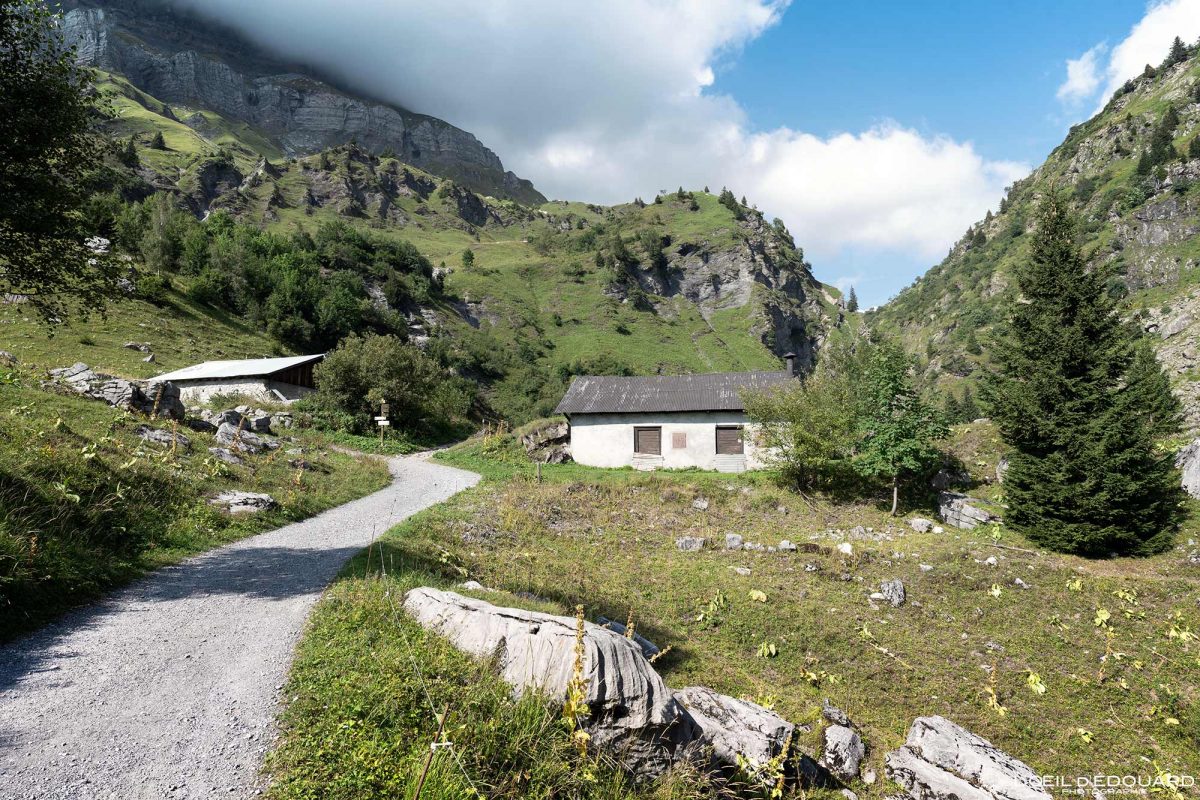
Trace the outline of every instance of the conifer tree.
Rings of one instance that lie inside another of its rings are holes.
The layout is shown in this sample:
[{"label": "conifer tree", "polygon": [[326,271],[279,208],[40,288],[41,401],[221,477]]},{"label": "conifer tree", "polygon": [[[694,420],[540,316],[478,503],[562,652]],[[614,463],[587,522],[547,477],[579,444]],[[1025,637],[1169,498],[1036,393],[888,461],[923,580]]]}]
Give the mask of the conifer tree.
[{"label": "conifer tree", "polygon": [[992,351],[998,369],[984,378],[985,398],[1003,439],[1013,450],[1005,483],[1007,522],[1034,541],[1052,549],[1091,556],[1156,552],[1169,545],[1178,520],[1180,485],[1170,454],[1156,451],[1155,440],[1178,427],[1166,379],[1136,330],[1121,322],[1106,289],[1107,274],[1088,269],[1076,243],[1076,227],[1065,198],[1052,193],[1042,202],[1028,260],[1015,269],[1020,297],[1011,302],[1003,334]]},{"label": "conifer tree", "polygon": [[1164,69],[1175,65],[1181,63],[1187,59],[1188,55],[1188,51],[1186,46],[1180,37],[1176,36],[1173,41],[1166,59],[1163,65]]},{"label": "conifer tree", "polygon": [[859,302],[854,288],[852,285],[850,288],[847,306],[847,310],[852,313],[859,311]]},{"label": "conifer tree", "polygon": [[1191,140],[1188,150],[1188,155],[1189,159],[1196,159],[1200,158],[1200,136],[1196,136]]},{"label": "conifer tree", "polygon": [[164,137],[161,131],[156,131],[151,142],[151,148],[158,150],[165,150],[167,149]]}]

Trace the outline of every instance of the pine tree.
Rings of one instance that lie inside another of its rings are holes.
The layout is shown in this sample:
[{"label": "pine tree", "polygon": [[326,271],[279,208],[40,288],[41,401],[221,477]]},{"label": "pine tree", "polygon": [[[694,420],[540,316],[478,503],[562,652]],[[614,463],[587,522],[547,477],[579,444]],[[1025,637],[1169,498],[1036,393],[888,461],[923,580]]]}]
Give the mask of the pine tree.
[{"label": "pine tree", "polygon": [[475,264],[475,255],[472,249],[466,248],[461,255],[461,263],[463,268],[468,271],[472,270]]},{"label": "pine tree", "polygon": [[1188,56],[1188,51],[1186,46],[1183,42],[1180,37],[1176,36],[1173,41],[1167,57],[1162,66],[1165,69],[1187,60]]},{"label": "pine tree", "polygon": [[962,418],[962,422],[967,423],[979,419],[982,415],[975,399],[974,394],[970,386],[965,386],[963,392],[962,397],[958,404],[960,413]]},{"label": "pine tree", "polygon": [[881,342],[873,348],[866,370],[862,413],[858,424],[859,440],[854,458],[855,469],[864,476],[888,478],[892,491],[892,515],[897,514],[900,484],[905,478],[922,472],[941,457],[934,443],[947,435],[948,429],[942,414],[922,401],[915,390],[909,375],[910,363],[903,351],[892,342]]},{"label": "pine tree", "polygon": [[1121,322],[1106,289],[1107,277],[1101,270],[1089,270],[1075,242],[1076,228],[1065,197],[1052,193],[1042,202],[1028,260],[1017,267],[1015,275],[1020,296],[1009,303],[1009,318],[992,352],[998,370],[985,377],[985,398],[1003,439],[1013,450],[1005,483],[1009,523],[1037,543],[1056,550],[1090,556],[1153,552],[1168,546],[1178,520],[1179,478],[1169,454],[1155,452],[1155,440],[1173,429],[1166,380],[1157,364],[1147,359],[1135,330]]},{"label": "pine tree", "polygon": [[151,148],[158,150],[166,150],[167,148],[163,135],[161,131],[156,131],[151,142]]},{"label": "pine tree", "polygon": [[1200,159],[1200,134],[1191,140],[1188,150],[1188,155],[1189,159]]},{"label": "pine tree", "polygon": [[119,154],[119,160],[126,166],[133,168],[139,166],[140,162],[134,139],[132,135],[126,142]]},{"label": "pine tree", "polygon": [[850,288],[847,306],[847,310],[852,313],[859,311],[859,304],[855,289],[852,285]]}]

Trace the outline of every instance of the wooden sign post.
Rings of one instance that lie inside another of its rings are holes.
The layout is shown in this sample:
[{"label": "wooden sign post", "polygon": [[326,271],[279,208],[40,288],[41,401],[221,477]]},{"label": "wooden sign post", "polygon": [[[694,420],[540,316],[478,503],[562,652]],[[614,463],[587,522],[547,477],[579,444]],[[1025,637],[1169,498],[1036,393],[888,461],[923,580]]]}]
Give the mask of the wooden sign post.
[{"label": "wooden sign post", "polygon": [[390,409],[389,403],[385,402],[381,402],[380,415],[374,418],[380,430],[380,437],[381,451],[384,444],[385,432],[390,425],[389,413]]}]

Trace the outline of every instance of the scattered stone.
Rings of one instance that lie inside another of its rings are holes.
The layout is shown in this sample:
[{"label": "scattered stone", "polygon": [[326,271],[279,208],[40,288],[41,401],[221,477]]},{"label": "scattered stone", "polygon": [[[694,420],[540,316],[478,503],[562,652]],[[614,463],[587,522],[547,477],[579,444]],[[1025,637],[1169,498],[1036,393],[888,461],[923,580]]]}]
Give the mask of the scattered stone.
[{"label": "scattered stone", "polygon": [[189,438],[181,434],[163,429],[156,429],[146,425],[139,425],[134,432],[138,437],[147,442],[159,445],[165,448],[188,450],[191,444]]},{"label": "scattered stone", "polygon": [[708,541],[705,537],[687,536],[675,539],[675,545],[680,551],[689,552],[696,552],[704,549]]},{"label": "scattered stone", "polygon": [[[632,641],[600,625],[585,622],[583,647],[588,683],[584,699],[591,713],[583,722],[594,746],[608,752],[634,773],[649,778],[661,776],[682,752],[683,746],[699,737],[700,729]],[[564,701],[573,672],[576,631],[576,619],[517,609],[498,607],[484,601],[424,586],[410,591],[405,595],[404,608],[419,624],[448,638],[453,645],[476,657],[493,659],[497,673],[520,695],[532,689],[558,702]]]},{"label": "scattered stone", "polygon": [[1022,579],[1020,577],[1016,577],[1013,582],[1017,587],[1024,589],[1030,589],[1029,585]]},{"label": "scattered stone", "polygon": [[220,461],[229,465],[242,465],[245,463],[243,459],[237,455],[230,449],[219,447],[210,447],[207,451]]},{"label": "scattered stone", "polygon": [[237,491],[225,491],[209,501],[210,505],[223,507],[231,514],[236,515],[250,513],[256,513],[276,507],[277,503],[270,495],[266,494]]},{"label": "scattered stone", "polygon": [[[646,658],[649,659],[659,654],[661,649],[657,645],[640,634],[635,631],[632,638],[639,647]],[[607,628],[622,636],[626,636],[627,630],[626,625],[618,621],[609,619],[602,615],[597,618],[597,624]]]},{"label": "scattered stone", "polygon": [[940,716],[917,718],[910,729],[905,746],[885,756],[885,774],[906,789],[909,797],[924,800],[1049,800],[1052,796],[1044,790],[1038,774],[1024,763],[1007,755],[982,738]]},{"label": "scattered stone", "polygon": [[779,544],[777,549],[782,552],[793,552],[797,551],[797,546],[788,540],[782,540]]},{"label": "scattered stone", "polygon": [[463,589],[475,591],[490,591],[479,582],[472,580],[460,583],[458,586]]},{"label": "scattered stone", "polygon": [[929,572],[933,570],[933,566],[926,564],[919,564],[919,567],[922,572]]},{"label": "scattered stone", "polygon": [[983,501],[960,494],[942,491],[939,495],[939,512],[945,522],[955,527],[969,529],[998,520],[998,517],[980,508],[976,504]]},{"label": "scattered stone", "polygon": [[700,511],[706,511],[709,506],[709,501],[704,498],[698,498],[692,501],[692,506],[693,508]]},{"label": "scattered stone", "polygon": [[752,573],[752,569],[745,567],[737,566],[730,568],[738,575],[744,577],[749,577]]},{"label": "scattered stone", "polygon": [[847,714],[838,707],[831,704],[826,697],[822,702],[821,714],[828,721],[834,724],[849,727],[853,726]]},{"label": "scattered stone", "polygon": [[853,547],[851,543],[847,542],[839,543],[836,550],[845,555],[853,555]]},{"label": "scattered stone", "polygon": [[854,792],[848,788],[844,788],[840,790],[841,796],[847,800],[858,800],[858,795]]},{"label": "scattered stone", "polygon": [[675,691],[675,697],[699,728],[699,734],[687,749],[692,752],[707,750],[713,767],[737,767],[739,756],[755,768],[762,767],[778,755],[796,727],[773,712],[754,703],[719,694],[708,688],[694,686]]},{"label": "scattered stone", "polygon": [[265,449],[270,450],[276,449],[281,446],[278,441],[261,437],[254,433],[240,429],[228,423],[221,423],[214,437],[218,443],[248,454],[256,454]]},{"label": "scattered stone", "polygon": [[760,543],[752,542],[748,542],[743,545],[743,549],[749,551],[764,551],[764,546]]},{"label": "scattered stone", "polygon": [[205,419],[193,417],[188,417],[183,422],[184,425],[195,432],[206,433],[216,433],[218,427]]},{"label": "scattered stone", "polygon": [[902,581],[898,579],[882,582],[880,586],[881,593],[888,603],[894,607],[900,607],[905,603],[906,597],[905,587]]},{"label": "scattered stone", "polygon": [[834,724],[827,727],[824,732],[824,747],[819,763],[840,780],[847,781],[857,779],[862,760],[865,755],[865,747],[859,734],[850,727],[840,724]]},{"label": "scattered stone", "polygon": [[990,556],[982,562],[989,566],[996,567],[998,564],[998,559],[994,556]]},{"label": "scattered stone", "polygon": [[725,550],[740,550],[743,546],[744,540],[742,535],[733,533],[727,533],[725,536]]},{"label": "scattered stone", "polygon": [[308,471],[314,469],[314,465],[310,462],[302,458],[297,458],[287,461],[290,468],[304,471]]},{"label": "scattered stone", "polygon": [[16,356],[10,352],[5,350],[0,350],[0,363],[11,366],[12,365],[16,365],[20,363]]},{"label": "scattered stone", "polygon": [[914,518],[908,521],[910,526],[913,530],[923,533],[928,532],[932,529],[934,524],[933,521],[925,518]]},{"label": "scattered stone", "polygon": [[154,354],[152,353],[147,356],[141,359],[142,362],[149,363],[154,363],[156,359]]},{"label": "scattered stone", "polygon": [[944,528],[939,525],[935,525],[932,530],[932,533],[936,534],[940,534],[944,533]]},{"label": "scattered stone", "polygon": [[149,353],[152,348],[150,343],[142,342],[134,342],[130,341],[123,344],[124,349],[129,349],[145,353]]}]

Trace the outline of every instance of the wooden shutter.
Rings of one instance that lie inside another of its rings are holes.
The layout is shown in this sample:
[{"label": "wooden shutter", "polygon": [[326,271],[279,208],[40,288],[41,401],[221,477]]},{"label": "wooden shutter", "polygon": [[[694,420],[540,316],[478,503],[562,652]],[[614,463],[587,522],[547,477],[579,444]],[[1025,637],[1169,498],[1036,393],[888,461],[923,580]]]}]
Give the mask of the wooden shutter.
[{"label": "wooden shutter", "polygon": [[716,431],[716,454],[737,455],[744,454],[744,429],[740,426],[717,426]]},{"label": "wooden shutter", "polygon": [[686,432],[673,432],[672,437],[672,449],[687,449],[687,436]]},{"label": "wooden shutter", "polygon": [[635,427],[634,431],[635,435],[634,449],[635,453],[645,455],[661,455],[661,427]]}]

